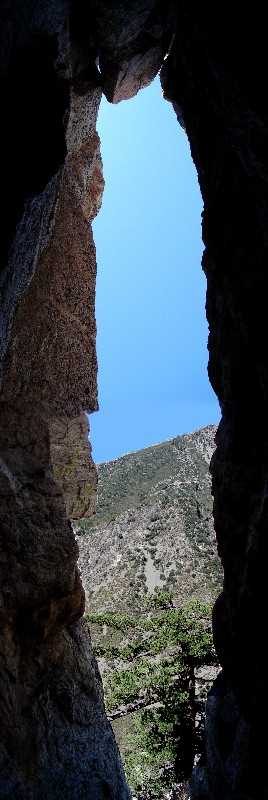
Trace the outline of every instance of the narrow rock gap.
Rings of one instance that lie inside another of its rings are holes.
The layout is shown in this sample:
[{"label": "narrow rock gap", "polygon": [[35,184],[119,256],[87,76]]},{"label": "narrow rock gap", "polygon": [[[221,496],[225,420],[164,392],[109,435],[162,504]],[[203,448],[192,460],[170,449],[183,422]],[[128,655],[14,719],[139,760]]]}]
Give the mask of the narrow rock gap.
[{"label": "narrow rock gap", "polygon": [[205,279],[200,269],[202,253],[201,228],[202,203],[195,169],[186,135],[178,126],[172,106],[163,100],[159,77],[152,84],[132,99],[112,107],[103,98],[99,114],[98,128],[101,141],[104,175],[106,183],[102,208],[94,223],[94,230],[98,267],[96,306],[98,335],[99,387],[100,411],[90,419],[95,463],[103,461],[218,421],[218,406],[207,378],[207,325],[205,317]]},{"label": "narrow rock gap", "polygon": [[[208,424],[218,422],[219,410],[207,377],[207,325],[205,317],[205,279],[200,268],[202,256],[201,224],[202,200],[186,134],[178,125],[172,107],[163,101],[159,78],[132,100],[113,106],[103,99],[99,114],[98,132],[101,142],[105,188],[102,207],[93,225],[98,267],[96,311],[98,333],[99,387],[100,412],[89,419],[94,460],[99,464],[99,498],[96,515],[74,525],[80,550],[79,566],[86,596],[86,618],[91,625],[92,641],[104,683],[106,706],[132,789],[135,785],[135,774],[128,761],[131,736],[138,740],[136,712],[144,708],[153,713],[164,706],[152,689],[141,688],[135,700],[127,704],[124,694],[113,697],[111,688],[131,666],[124,660],[124,648],[135,651],[139,614],[146,616],[146,604],[159,595],[170,596],[169,611],[174,612],[192,602],[203,603],[209,618],[211,601],[215,599],[222,585],[222,575],[216,551],[208,468],[214,445],[215,428]],[[186,687],[192,712],[191,731],[174,732],[173,749],[179,743],[175,760],[163,762],[169,773],[168,782],[189,777],[196,752],[199,760],[202,752],[205,695],[218,671],[214,651],[206,663],[204,679],[193,669]],[[150,656],[151,641],[143,634],[141,653],[133,654],[134,672],[142,657],[155,667],[169,656],[169,648]],[[159,448],[159,474],[155,476],[156,442],[165,442]],[[200,728],[199,751],[194,733],[197,723]],[[191,437],[177,435],[204,427]],[[134,721],[122,723],[121,718],[132,714]],[[167,676],[165,687],[167,691],[174,685]],[[123,618],[127,628],[120,631]],[[179,647],[179,637],[171,650]]]}]

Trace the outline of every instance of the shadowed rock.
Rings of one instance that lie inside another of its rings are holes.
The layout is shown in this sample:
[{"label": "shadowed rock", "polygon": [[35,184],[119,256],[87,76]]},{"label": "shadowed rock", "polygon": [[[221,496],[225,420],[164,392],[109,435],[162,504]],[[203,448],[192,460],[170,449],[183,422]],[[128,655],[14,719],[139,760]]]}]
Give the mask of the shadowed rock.
[{"label": "shadowed rock", "polygon": [[[97,409],[95,297],[96,258],[90,223],[100,207],[103,187],[102,168],[95,125],[101,93],[97,85],[85,96],[77,96],[71,86],[71,49],[68,32],[67,5],[61,3],[53,7],[48,3],[39,9],[19,4],[2,8],[2,80],[5,115],[4,145],[1,152],[6,200],[3,216],[1,291],[2,375],[1,387],[0,536],[1,540],[0,651],[1,676],[0,685],[0,798],[8,798],[112,798],[126,798],[128,794],[113,733],[105,715],[101,684],[86,626],[81,621],[84,609],[84,593],[77,567],[78,550],[68,517],[93,512],[96,476],[87,441],[87,425],[83,412]],[[18,133],[17,116],[19,112],[23,138],[14,145]]]}]

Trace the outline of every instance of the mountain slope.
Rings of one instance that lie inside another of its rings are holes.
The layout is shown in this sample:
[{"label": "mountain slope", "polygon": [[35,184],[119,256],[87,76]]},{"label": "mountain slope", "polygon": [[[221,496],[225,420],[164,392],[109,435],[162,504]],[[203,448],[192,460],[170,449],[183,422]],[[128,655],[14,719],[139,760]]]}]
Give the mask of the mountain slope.
[{"label": "mountain slope", "polygon": [[98,466],[98,507],[95,517],[80,522],[74,526],[79,541],[80,557],[79,563],[87,600],[87,605],[92,611],[115,610],[139,610],[145,593],[154,591],[156,586],[172,591],[175,601],[179,603],[195,597],[206,602],[214,598],[221,586],[221,568],[216,552],[215,536],[213,528],[211,488],[209,470],[209,465],[214,446],[215,427],[209,426],[198,431],[124,456],[116,460]]}]

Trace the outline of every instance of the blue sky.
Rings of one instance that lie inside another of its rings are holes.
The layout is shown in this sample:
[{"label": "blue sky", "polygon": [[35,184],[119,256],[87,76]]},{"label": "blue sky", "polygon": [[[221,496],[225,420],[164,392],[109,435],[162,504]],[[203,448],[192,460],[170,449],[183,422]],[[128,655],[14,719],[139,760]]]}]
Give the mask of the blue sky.
[{"label": "blue sky", "polygon": [[90,417],[94,461],[101,462],[219,420],[218,404],[207,378],[207,325],[205,317],[205,278],[201,269],[202,246],[201,237],[201,221],[202,201],[186,135],[178,124],[172,106],[163,100],[158,78],[153,83],[131,100],[112,106],[103,98],[99,115],[98,130],[101,138],[105,183],[102,209],[93,224],[98,266],[96,310],[98,332],[97,345],[99,368],[99,397],[100,411]]}]

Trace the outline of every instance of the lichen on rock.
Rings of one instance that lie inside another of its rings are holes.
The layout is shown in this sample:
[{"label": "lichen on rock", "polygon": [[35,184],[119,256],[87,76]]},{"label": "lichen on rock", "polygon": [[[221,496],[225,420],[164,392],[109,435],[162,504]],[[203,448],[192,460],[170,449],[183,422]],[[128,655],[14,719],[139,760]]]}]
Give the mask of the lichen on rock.
[{"label": "lichen on rock", "polygon": [[79,417],[68,420],[68,418],[54,418],[50,423],[49,429],[50,441],[50,451],[54,478],[60,486],[63,494],[68,519],[76,519],[89,517],[95,513],[96,503],[97,472],[91,456],[91,449],[88,437],[89,433],[89,425],[85,414],[81,414]]}]

